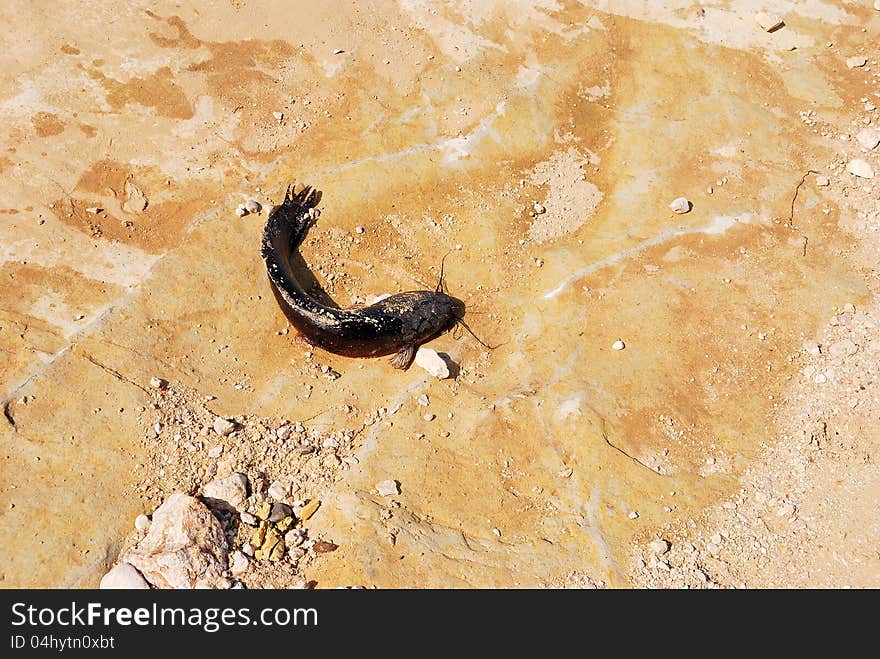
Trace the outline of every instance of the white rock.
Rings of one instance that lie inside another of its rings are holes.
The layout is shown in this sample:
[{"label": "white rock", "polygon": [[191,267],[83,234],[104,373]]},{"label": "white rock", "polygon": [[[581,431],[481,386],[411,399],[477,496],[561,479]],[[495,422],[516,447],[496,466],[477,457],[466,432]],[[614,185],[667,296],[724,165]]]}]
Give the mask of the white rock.
[{"label": "white rock", "polygon": [[756,22],[764,31],[771,32],[784,26],[784,22],[782,18],[778,16],[764,12],[760,12],[755,15]]},{"label": "white rock", "polygon": [[283,120],[284,116],[283,112],[280,112],[276,111],[272,113],[274,118],[278,121],[280,122]]},{"label": "white rock", "polygon": [[846,66],[851,69],[865,66],[867,63],[867,57],[861,56],[853,56],[846,59]]},{"label": "white rock", "polygon": [[651,541],[648,545],[649,550],[654,554],[663,554],[669,551],[670,545],[668,541],[661,539]]},{"label": "white rock", "polygon": [[244,207],[249,213],[253,213],[255,214],[260,212],[262,208],[260,203],[253,199],[249,199],[244,203]]},{"label": "white rock", "polygon": [[162,389],[168,386],[168,382],[161,378],[154,376],[150,380],[150,386],[158,389]]},{"label": "white rock", "polygon": [[240,551],[235,551],[232,555],[232,561],[230,567],[230,571],[233,576],[241,576],[247,571],[250,561],[247,555]]},{"label": "white rock", "polygon": [[417,352],[415,358],[415,364],[427,371],[431,375],[440,379],[448,378],[450,374],[449,368],[447,362],[433,349],[424,347],[420,347]]},{"label": "white rock", "polygon": [[423,416],[425,421],[433,421],[436,417],[436,415],[432,413],[428,413]]},{"label": "white rock", "polygon": [[814,382],[817,384],[823,384],[827,382],[827,376],[821,373],[817,373],[814,378]]},{"label": "white rock", "polygon": [[847,171],[856,176],[862,178],[870,179],[874,177],[874,173],[869,163],[862,159],[854,159],[847,163]]},{"label": "white rock", "polygon": [[240,517],[241,521],[246,524],[254,527],[258,526],[259,522],[258,518],[254,515],[248,512],[241,512]]},{"label": "white rock", "polygon": [[218,445],[211,448],[207,453],[209,458],[218,458],[222,455],[224,448],[222,445]]},{"label": "white rock", "polygon": [[396,495],[400,493],[399,484],[396,480],[389,479],[377,483],[375,487],[379,495],[384,496]]},{"label": "white rock", "polygon": [[631,511],[628,515],[628,519],[634,520],[639,518],[639,513],[636,511]]},{"label": "white rock", "polygon": [[334,49],[333,53],[334,55],[343,54],[345,51],[342,49],[336,48],[338,49]]},{"label": "white rock", "polygon": [[149,585],[136,568],[125,562],[120,562],[101,578],[99,585],[99,589],[149,589]]},{"label": "white rock", "polygon": [[205,484],[202,488],[202,496],[207,499],[213,499],[224,503],[234,509],[239,510],[243,508],[247,499],[248,480],[246,475],[241,473],[234,473],[229,476],[222,478],[215,479]]},{"label": "white rock", "polygon": [[276,480],[268,487],[267,493],[276,501],[282,501],[286,496],[286,491],[282,483]]},{"label": "white rock", "polygon": [[137,530],[142,532],[146,532],[149,528],[151,524],[151,520],[148,516],[144,514],[140,514],[135,518],[134,525]]},{"label": "white rock", "polygon": [[236,215],[239,217],[243,217],[248,214],[248,212],[244,206],[245,205],[239,205],[236,209]]},{"label": "white rock", "polygon": [[669,204],[669,208],[675,213],[680,214],[688,213],[691,209],[691,204],[689,200],[684,197],[679,197],[674,200]]},{"label": "white rock", "polygon": [[873,7],[875,10],[880,11],[880,0],[875,0]]},{"label": "white rock", "polygon": [[812,340],[806,340],[804,343],[804,349],[808,354],[813,355],[820,355],[821,349],[818,343]]},{"label": "white rock", "polygon": [[618,351],[622,350],[625,348],[625,344],[622,340],[618,339],[612,345],[612,349]]},{"label": "white rock", "polygon": [[873,128],[865,128],[860,130],[856,137],[857,140],[862,147],[869,150],[873,149],[880,144],[880,130]]},{"label": "white rock", "polygon": [[546,212],[546,208],[541,204],[537,202],[534,202],[533,207],[534,212],[537,214],[543,214]]},{"label": "white rock", "polygon": [[423,394],[419,396],[416,403],[422,406],[428,406],[429,404],[429,399],[427,395]]},{"label": "white rock", "polygon": [[255,547],[249,542],[247,542],[242,545],[242,552],[249,556],[253,556],[255,552]]},{"label": "white rock", "polygon": [[825,176],[816,176],[816,185],[819,187],[826,187],[830,185],[830,179]]},{"label": "white rock", "polygon": [[359,226],[355,228],[355,232],[358,234],[364,234],[365,232],[365,228],[361,226]]},{"label": "white rock", "polygon": [[123,560],[139,570],[148,583],[157,588],[226,588],[230,585],[224,574],[228,564],[226,537],[220,524],[207,507],[196,499],[177,491],[153,512],[151,528],[144,538],[124,556]]},{"label": "white rock", "polygon": [[222,417],[216,417],[213,423],[213,429],[218,435],[225,436],[229,435],[235,428],[235,424],[232,422]]}]

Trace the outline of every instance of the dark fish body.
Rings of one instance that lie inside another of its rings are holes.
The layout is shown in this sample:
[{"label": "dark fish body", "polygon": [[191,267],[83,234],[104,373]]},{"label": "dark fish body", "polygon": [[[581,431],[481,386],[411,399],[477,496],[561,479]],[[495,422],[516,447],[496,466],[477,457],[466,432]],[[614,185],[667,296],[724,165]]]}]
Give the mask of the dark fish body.
[{"label": "dark fish body", "polygon": [[342,309],[322,304],[310,296],[298,280],[291,265],[292,254],[300,245],[314,221],[309,212],[320,200],[320,193],[307,187],[295,195],[290,187],[283,203],[270,213],[262,238],[262,254],[275,297],[287,318],[303,337],[312,344],[333,353],[351,357],[372,357],[395,354],[392,364],[397,368],[408,369],[419,345],[449,329],[464,316],[464,303],[442,292],[422,290],[398,293],[365,307],[354,309]]}]

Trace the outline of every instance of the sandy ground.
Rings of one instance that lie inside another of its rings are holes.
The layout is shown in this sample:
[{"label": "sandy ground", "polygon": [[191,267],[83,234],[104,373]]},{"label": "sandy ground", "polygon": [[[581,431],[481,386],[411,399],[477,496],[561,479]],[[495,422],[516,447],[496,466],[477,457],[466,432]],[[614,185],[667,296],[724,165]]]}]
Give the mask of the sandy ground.
[{"label": "sandy ground", "polygon": [[[0,578],[6,587],[91,587],[138,537],[131,523],[177,490],[197,495],[209,480],[237,471],[249,476],[249,512],[278,497],[298,510],[317,500],[303,548],[279,562],[253,560],[239,579],[246,587],[877,587],[880,583],[878,488],[880,309],[880,150],[859,143],[859,131],[880,126],[880,13],[871,2],[519,2],[391,2],[323,4],[262,0],[249,2],[141,3],[5,3],[0,16],[28,26],[27,38],[6,34],[0,76],[0,282],[0,442]],[[435,286],[445,253],[447,284],[467,305],[469,323],[491,351],[465,333],[446,334],[430,344],[454,363],[453,377],[440,381],[416,367],[402,374],[382,360],[349,360],[311,347],[295,337],[272,297],[258,249],[266,211],[239,217],[234,211],[247,198],[274,205],[292,180],[323,190],[322,215],[301,250],[316,284],[343,306],[383,293]],[[785,24],[768,33],[756,18],[761,11],[777,13]],[[228,436],[212,430],[217,416],[236,420]],[[668,204],[684,195],[691,212],[675,215]],[[235,527],[233,549],[247,543],[246,528]],[[383,496],[375,486],[389,479],[400,491]]]}]

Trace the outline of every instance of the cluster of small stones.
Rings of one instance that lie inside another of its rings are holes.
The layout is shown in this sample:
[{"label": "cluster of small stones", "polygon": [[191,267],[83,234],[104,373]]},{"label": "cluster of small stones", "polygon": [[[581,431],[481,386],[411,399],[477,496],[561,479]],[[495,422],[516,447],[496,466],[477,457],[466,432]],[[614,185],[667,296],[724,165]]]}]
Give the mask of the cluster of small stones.
[{"label": "cluster of small stones", "polygon": [[[141,411],[148,462],[137,466],[143,474],[135,489],[144,499],[147,510],[154,509],[176,491],[200,497],[222,525],[230,548],[229,568],[233,579],[252,587],[290,587],[301,582],[302,561],[337,548],[333,542],[309,538],[304,523],[319,509],[319,495],[342,476],[342,472],[355,463],[356,437],[363,427],[356,409],[348,405],[343,411],[357,428],[328,431],[307,427],[303,422],[243,415],[228,418],[214,414],[205,406],[213,400],[175,382],[157,378],[151,383],[152,403]],[[140,533],[149,528],[149,518],[143,515],[135,523]],[[266,570],[260,564],[278,564],[278,569]]]}]

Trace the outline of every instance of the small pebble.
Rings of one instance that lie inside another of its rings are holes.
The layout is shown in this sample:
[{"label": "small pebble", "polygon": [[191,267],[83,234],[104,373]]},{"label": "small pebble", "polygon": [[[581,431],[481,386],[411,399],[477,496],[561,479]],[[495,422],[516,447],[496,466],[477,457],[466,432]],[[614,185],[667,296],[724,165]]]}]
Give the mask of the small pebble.
[{"label": "small pebble", "polygon": [[134,525],[137,530],[142,532],[146,532],[150,528],[151,522],[150,518],[144,514],[140,514],[135,518]]},{"label": "small pebble", "polygon": [[395,495],[400,493],[399,484],[396,480],[388,479],[377,483],[375,487],[378,494],[382,496],[388,496]]},{"label": "small pebble", "polygon": [[224,448],[222,445],[218,445],[211,448],[207,453],[209,458],[218,458],[222,455]]},{"label": "small pebble", "polygon": [[636,511],[631,511],[628,515],[628,519],[634,520],[639,518],[639,513]]},{"label": "small pebble", "polygon": [[873,128],[864,128],[857,134],[856,138],[860,145],[865,149],[872,150],[880,144],[880,130]]},{"label": "small pebble", "polygon": [[546,212],[546,208],[541,204],[537,202],[535,202],[533,206],[534,212],[537,214],[543,214]]},{"label": "small pebble", "polygon": [[304,542],[306,534],[304,528],[297,528],[289,531],[284,535],[284,540],[286,547],[290,548],[297,547]]},{"label": "small pebble", "polygon": [[272,506],[268,521],[274,523],[280,522],[287,517],[290,517],[292,513],[291,507],[283,503],[274,503]]},{"label": "small pebble", "polygon": [[542,259],[538,258],[536,258],[535,261],[535,266],[539,268],[543,266],[544,262]]},{"label": "small pebble", "polygon": [[338,49],[334,49],[333,53],[334,55],[343,54],[345,51],[342,49],[336,48]]},{"label": "small pebble", "polygon": [[847,163],[847,171],[855,176],[862,178],[869,179],[874,178],[874,173],[872,168],[869,163],[862,159],[854,159]]},{"label": "small pebble", "polygon": [[420,347],[416,353],[415,364],[426,371],[433,376],[442,379],[448,378],[450,375],[449,367],[445,360],[434,350],[430,348]]},{"label": "small pebble", "polygon": [[355,232],[358,234],[364,234],[365,232],[365,228],[361,226],[359,226],[355,228]]},{"label": "small pebble", "polygon": [[419,396],[416,403],[422,406],[428,406],[429,404],[429,399],[427,395],[423,394]]},{"label": "small pebble", "polygon": [[253,199],[248,199],[244,205],[245,210],[249,213],[253,213],[255,214],[260,212],[262,208],[260,203]]},{"label": "small pebble", "polygon": [[239,576],[243,574],[247,571],[250,562],[248,556],[239,550],[232,553],[232,559],[230,567],[230,571],[233,576]]},{"label": "small pebble", "polygon": [[282,501],[286,496],[286,490],[280,482],[276,480],[269,487],[267,491],[270,497],[278,501]]},{"label": "small pebble", "polygon": [[622,350],[625,348],[625,344],[622,340],[618,339],[612,345],[612,349],[618,351]]},{"label": "small pebble", "polygon": [[278,121],[280,122],[284,119],[284,114],[281,112],[276,111],[272,113],[274,118]]},{"label": "small pebble", "polygon": [[299,518],[304,521],[307,520],[314,515],[314,514],[318,509],[320,505],[320,500],[316,499],[312,499],[304,506],[299,510],[298,515]]},{"label": "small pebble", "polygon": [[688,213],[691,209],[692,206],[690,201],[683,197],[679,197],[674,200],[669,204],[669,208],[676,214],[681,214]]},{"label": "small pebble", "polygon": [[244,205],[241,205],[237,207],[236,211],[236,215],[239,217],[243,217],[248,214],[248,212],[245,208]]},{"label": "small pebble", "polygon": [[334,551],[338,549],[338,545],[334,543],[326,541],[318,541],[313,544],[311,548],[314,552],[319,553],[326,553]]},{"label": "small pebble", "polygon": [[669,551],[670,547],[669,542],[663,539],[658,539],[649,543],[648,546],[649,550],[654,554],[664,554]]},{"label": "small pebble", "polygon": [[225,436],[229,435],[235,428],[235,424],[227,419],[220,417],[216,417],[213,423],[213,429],[218,435]]},{"label": "small pebble", "polygon": [[851,69],[865,66],[867,63],[867,57],[861,56],[853,56],[846,59],[846,66]]},{"label": "small pebble", "polygon": [[150,386],[154,388],[161,389],[165,389],[168,385],[168,381],[158,377],[154,376],[150,378]]},{"label": "small pebble", "polygon": [[819,187],[826,187],[830,185],[830,179],[825,176],[816,176],[816,185]]},{"label": "small pebble", "polygon": [[248,512],[240,512],[240,518],[243,523],[249,526],[255,527],[259,525],[259,520],[252,514]]},{"label": "small pebble", "polygon": [[817,373],[814,378],[814,382],[817,384],[823,384],[827,382],[827,376],[821,373]]},{"label": "small pebble", "polygon": [[432,413],[429,413],[424,415],[424,420],[429,422],[434,420],[436,417],[436,415]]}]

